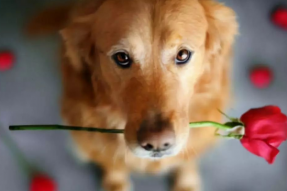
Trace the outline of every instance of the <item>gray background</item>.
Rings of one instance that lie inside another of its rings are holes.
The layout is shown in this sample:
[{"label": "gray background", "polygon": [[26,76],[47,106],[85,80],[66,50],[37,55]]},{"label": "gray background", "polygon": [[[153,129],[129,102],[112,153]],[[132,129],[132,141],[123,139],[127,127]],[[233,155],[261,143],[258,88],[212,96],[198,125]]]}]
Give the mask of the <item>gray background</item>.
[{"label": "gray background", "polygon": [[[51,36],[31,40],[23,37],[21,33],[22,27],[30,16],[40,8],[47,6],[47,2],[52,3],[52,1],[20,0],[0,0],[0,49],[12,49],[17,57],[17,63],[12,70],[0,73],[0,122],[1,134],[8,133],[15,139],[30,160],[39,165],[58,181],[59,191],[99,190],[99,174],[91,165],[83,165],[74,158],[69,150],[69,140],[67,134],[63,132],[8,132],[7,129],[10,124],[42,124],[60,123],[59,108],[59,99],[61,92],[61,87],[58,58],[58,52],[59,36]],[[240,33],[235,48],[235,59],[233,73],[233,84],[235,99],[235,103],[229,114],[238,116],[247,109],[268,104],[279,104],[283,111],[287,113],[287,52],[287,32],[274,27],[269,21],[269,12],[278,2],[287,4],[286,0],[277,1],[273,0],[225,0],[226,4],[230,6],[237,12],[240,25]],[[249,154],[237,141],[230,140],[225,142],[201,158],[201,169],[205,191],[287,191],[287,144],[282,145],[281,152],[274,165],[269,165],[262,159]],[[21,171],[0,139],[0,191],[14,191],[27,190],[27,178]],[[275,78],[273,84],[270,88],[262,90],[255,89],[250,83],[248,77],[248,69],[257,63],[269,65],[273,70]],[[167,179],[163,177],[145,177],[133,176],[135,191],[144,191],[148,190],[161,191],[168,189]]]}]

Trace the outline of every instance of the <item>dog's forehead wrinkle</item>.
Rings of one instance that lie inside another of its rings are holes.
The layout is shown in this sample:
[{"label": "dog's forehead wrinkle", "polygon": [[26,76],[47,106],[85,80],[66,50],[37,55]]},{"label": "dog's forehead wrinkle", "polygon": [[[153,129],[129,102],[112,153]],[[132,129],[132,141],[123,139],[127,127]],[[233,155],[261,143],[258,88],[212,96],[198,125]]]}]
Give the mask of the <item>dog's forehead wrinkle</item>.
[{"label": "dog's forehead wrinkle", "polygon": [[[199,2],[195,1],[185,0],[181,0],[177,1],[167,1],[169,2],[164,1],[161,6],[158,7],[159,17],[162,19],[158,19],[158,24],[157,24],[160,28],[156,35],[160,40],[161,44],[166,45],[164,46],[169,47],[177,46],[181,43],[185,43],[195,47],[203,43],[207,27],[207,24],[203,8],[202,7]],[[167,11],[159,11],[163,9]]]},{"label": "dog's forehead wrinkle", "polygon": [[[198,16],[193,16],[194,14],[190,14],[185,10],[189,9],[180,4],[186,1],[184,0],[182,2],[166,1],[161,0],[152,1],[135,0],[130,6],[135,7],[135,10],[130,10],[124,11],[128,8],[125,7],[123,12],[125,16],[121,16],[115,19],[109,28],[118,31],[117,38],[109,35],[105,38],[115,39],[113,40],[107,40],[112,42],[108,52],[109,56],[116,51],[125,50],[131,55],[136,63],[142,65],[160,65],[166,63],[168,63],[173,60],[172,58],[176,56],[177,50],[184,44],[188,44],[191,49],[195,49],[194,46],[200,42],[202,38],[197,38],[198,34],[191,35],[190,32],[194,31],[198,31]],[[128,28],[124,29],[127,26],[122,24],[124,22],[129,23]],[[138,9],[138,7],[133,5],[140,5],[144,8]],[[169,6],[175,6],[171,9],[164,9]],[[193,6],[190,2],[187,6]],[[128,16],[132,14],[134,15],[132,17]],[[202,34],[202,31],[197,33]]]}]

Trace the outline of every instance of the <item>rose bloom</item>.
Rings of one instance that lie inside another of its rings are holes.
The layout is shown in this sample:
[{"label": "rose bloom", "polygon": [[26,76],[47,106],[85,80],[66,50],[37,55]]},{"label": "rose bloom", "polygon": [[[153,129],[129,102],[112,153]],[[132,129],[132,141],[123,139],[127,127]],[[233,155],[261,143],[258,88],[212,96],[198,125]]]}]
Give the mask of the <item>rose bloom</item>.
[{"label": "rose bloom", "polygon": [[55,182],[49,177],[43,174],[37,174],[32,178],[30,187],[30,191],[57,191],[57,187]]},{"label": "rose bloom", "polygon": [[282,142],[286,141],[287,137],[287,119],[286,115],[282,113],[280,108],[276,106],[264,106],[266,107],[251,109],[242,115],[240,119],[244,124],[245,129],[245,133],[242,139],[240,140],[242,144],[247,150],[256,155],[265,159],[268,163],[272,164],[276,157],[279,152],[278,148]]}]

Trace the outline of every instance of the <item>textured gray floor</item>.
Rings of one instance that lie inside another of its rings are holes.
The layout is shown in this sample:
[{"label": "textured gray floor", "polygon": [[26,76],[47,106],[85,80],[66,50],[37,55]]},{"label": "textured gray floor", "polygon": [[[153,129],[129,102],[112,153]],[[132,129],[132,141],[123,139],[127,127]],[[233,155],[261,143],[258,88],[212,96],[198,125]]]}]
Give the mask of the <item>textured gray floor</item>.
[{"label": "textured gray floor", "polygon": [[[99,190],[99,176],[91,166],[83,166],[73,158],[67,149],[69,143],[67,135],[62,132],[7,132],[8,124],[19,124],[60,123],[59,108],[59,97],[61,92],[60,73],[59,75],[57,54],[58,48],[58,37],[52,36],[45,38],[32,40],[23,38],[20,31],[27,18],[39,8],[45,6],[42,0],[0,0],[0,49],[9,48],[13,50],[17,57],[17,63],[13,69],[4,73],[0,73],[0,128],[11,135],[19,144],[27,156],[58,180],[59,191]],[[237,12],[240,25],[240,34],[235,49],[235,60],[233,74],[234,93],[236,102],[230,113],[234,115],[239,115],[248,108],[270,104],[277,104],[287,113],[287,33],[276,28],[268,21],[268,15],[271,8],[278,3],[287,1],[259,0],[225,0]],[[270,166],[265,161],[250,154],[242,148],[237,141],[226,141],[201,159],[201,169],[205,191],[287,191],[287,143],[281,147],[281,152],[275,164]],[[26,190],[27,183],[25,177],[17,167],[16,163],[10,155],[7,149],[0,140],[0,191],[15,191]],[[255,63],[269,64],[275,74],[275,81],[269,89],[261,90],[253,89],[248,80],[248,69]],[[162,191],[167,190],[166,179],[162,177],[158,178],[150,177],[135,177],[132,178],[135,185],[135,191]]]}]

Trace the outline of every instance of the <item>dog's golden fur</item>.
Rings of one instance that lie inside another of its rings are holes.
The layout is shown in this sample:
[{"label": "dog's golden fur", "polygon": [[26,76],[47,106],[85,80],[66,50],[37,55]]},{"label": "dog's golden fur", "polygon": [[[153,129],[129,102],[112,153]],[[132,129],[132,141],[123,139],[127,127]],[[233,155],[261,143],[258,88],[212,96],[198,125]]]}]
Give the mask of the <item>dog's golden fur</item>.
[{"label": "dog's golden fur", "polygon": [[[125,191],[129,190],[128,176],[130,171],[156,173],[173,170],[175,177],[174,191],[181,191],[199,190],[200,182],[196,168],[195,159],[215,143],[214,129],[210,128],[188,130],[188,122],[206,120],[221,121],[221,116],[217,109],[223,109],[227,106],[229,99],[229,70],[231,65],[232,47],[237,30],[237,24],[235,14],[230,8],[212,0],[94,0],[77,5],[59,8],[57,14],[62,14],[61,19],[53,17],[53,9],[42,14],[29,25],[29,33],[43,32],[37,21],[44,17],[52,18],[47,20],[51,26],[47,30],[52,31],[64,26],[60,31],[64,41],[62,53],[62,67],[64,90],[63,89],[62,114],[64,119],[69,125],[125,129],[125,135],[113,135],[83,132],[71,132],[73,138],[82,154],[89,160],[101,165],[104,171],[103,187],[108,191]],[[142,120],[154,112],[158,112],[173,122],[176,137],[182,144],[178,153],[174,156],[157,160],[147,159],[135,156],[131,151],[136,141],[136,134]],[[125,49],[135,58],[136,62],[130,69],[119,69],[110,58],[113,51],[118,49]],[[183,43],[190,47],[194,52],[194,56],[188,65],[178,67],[173,62],[173,50]]]}]

